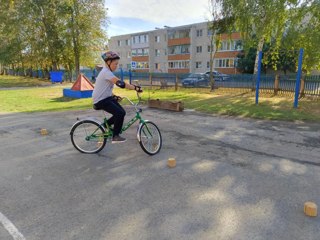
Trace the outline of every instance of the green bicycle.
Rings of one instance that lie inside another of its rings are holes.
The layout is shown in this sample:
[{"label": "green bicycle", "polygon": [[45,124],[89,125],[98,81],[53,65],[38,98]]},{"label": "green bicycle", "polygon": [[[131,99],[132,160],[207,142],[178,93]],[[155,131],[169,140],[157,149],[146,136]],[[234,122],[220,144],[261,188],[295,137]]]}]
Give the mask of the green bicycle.
[{"label": "green bicycle", "polygon": [[[70,133],[72,143],[75,148],[82,153],[92,154],[100,152],[105,146],[107,142],[112,140],[113,133],[113,129],[108,125],[106,115],[103,120],[104,121],[100,121],[94,118],[90,118],[82,119],[78,120],[72,127]],[[137,107],[141,100],[139,93],[137,91],[137,95],[139,100],[136,104],[132,102],[129,98],[125,97],[135,108],[136,114],[130,121],[123,126],[121,133],[125,131],[132,126],[135,122],[139,121],[139,125],[137,131],[137,138],[141,147],[143,151],[150,155],[157,154],[160,150],[162,146],[162,139],[160,131],[156,124],[150,121],[143,119],[141,115],[142,109]],[[104,112],[105,115],[108,113]]]}]

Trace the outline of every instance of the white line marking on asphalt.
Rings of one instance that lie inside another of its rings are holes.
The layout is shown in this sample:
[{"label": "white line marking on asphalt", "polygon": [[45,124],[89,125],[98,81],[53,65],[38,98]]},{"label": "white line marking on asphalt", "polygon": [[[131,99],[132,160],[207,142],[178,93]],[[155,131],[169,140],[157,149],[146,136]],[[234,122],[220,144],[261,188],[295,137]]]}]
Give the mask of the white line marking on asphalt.
[{"label": "white line marking on asphalt", "polygon": [[13,224],[9,219],[0,212],[0,221],[4,227],[10,234],[13,238],[15,240],[27,240],[24,237]]}]

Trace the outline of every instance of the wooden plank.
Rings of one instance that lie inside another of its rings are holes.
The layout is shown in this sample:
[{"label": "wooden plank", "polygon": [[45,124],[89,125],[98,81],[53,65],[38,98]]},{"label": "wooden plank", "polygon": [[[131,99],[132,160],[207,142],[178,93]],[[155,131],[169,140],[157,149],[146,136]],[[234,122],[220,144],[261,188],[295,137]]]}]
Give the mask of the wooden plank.
[{"label": "wooden plank", "polygon": [[162,101],[158,99],[156,100],[148,100],[148,107],[153,108],[163,109],[168,110],[176,111],[180,112],[184,110],[184,106],[183,102],[163,101]]}]

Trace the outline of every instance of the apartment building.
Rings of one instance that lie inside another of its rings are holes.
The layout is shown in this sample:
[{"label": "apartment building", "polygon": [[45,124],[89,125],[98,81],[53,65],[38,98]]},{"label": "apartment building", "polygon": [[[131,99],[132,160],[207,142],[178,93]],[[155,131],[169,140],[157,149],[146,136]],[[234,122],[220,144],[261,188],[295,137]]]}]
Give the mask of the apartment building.
[{"label": "apartment building", "polygon": [[[155,72],[178,73],[198,73],[205,72],[210,70],[210,47],[211,31],[208,29],[207,22],[175,27],[166,27],[149,31],[118,36],[111,37],[109,44],[109,48],[119,53],[121,57],[120,66],[125,70],[133,69],[138,72]],[[221,34],[221,45],[215,54],[214,63],[214,69],[222,73],[231,74],[237,73],[236,62],[238,53],[242,50],[242,43],[240,33],[232,33],[231,35],[225,34]]]}]

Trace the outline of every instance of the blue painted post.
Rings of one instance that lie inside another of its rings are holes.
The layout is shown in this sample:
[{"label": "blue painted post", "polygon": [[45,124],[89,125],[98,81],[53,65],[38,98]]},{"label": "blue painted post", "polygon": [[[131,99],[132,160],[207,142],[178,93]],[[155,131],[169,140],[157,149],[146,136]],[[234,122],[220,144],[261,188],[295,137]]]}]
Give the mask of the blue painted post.
[{"label": "blue painted post", "polygon": [[260,86],[261,72],[261,67],[262,55],[262,51],[259,51],[258,60],[258,70],[257,74],[256,87],[256,102],[254,103],[258,104],[259,100],[259,90]]},{"label": "blue painted post", "polygon": [[124,80],[124,75],[123,70],[124,69],[120,68],[120,76],[122,83]]},{"label": "blue painted post", "polygon": [[129,70],[129,82],[131,85],[132,77],[132,73],[130,68]]},{"label": "blue painted post", "polygon": [[294,108],[297,108],[298,106],[298,101],[300,89],[301,76],[302,68],[302,62],[304,50],[302,47],[300,50],[298,64],[298,68],[296,81],[295,94],[294,104]]}]

